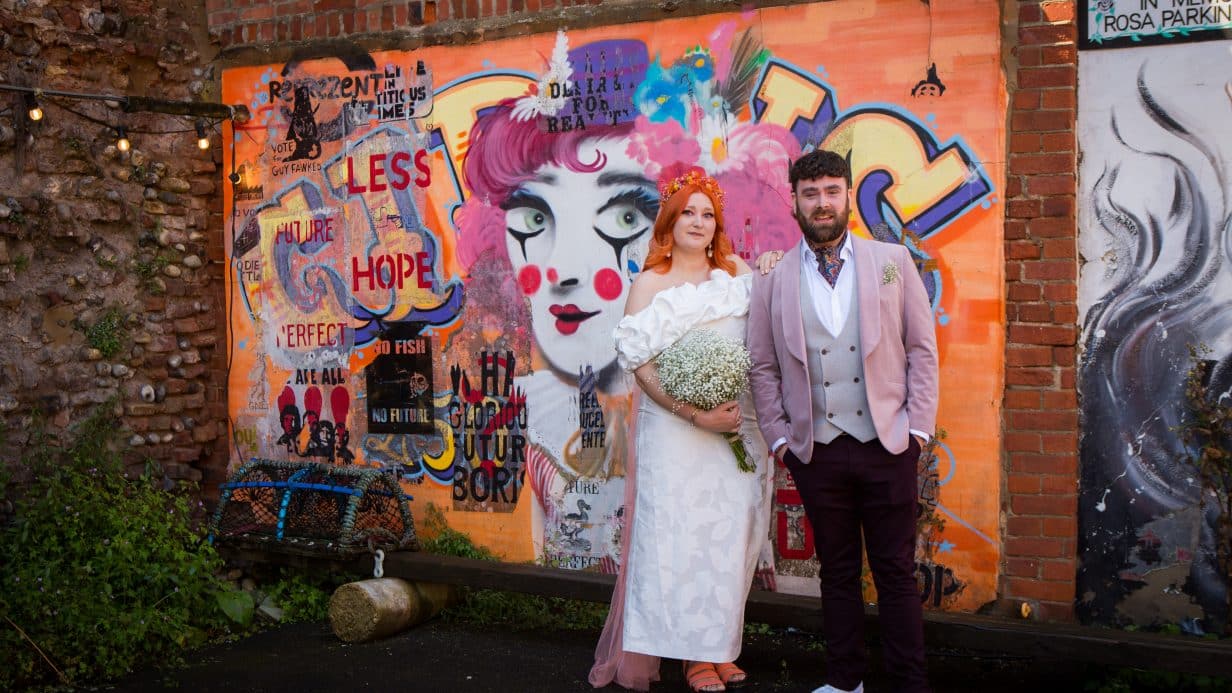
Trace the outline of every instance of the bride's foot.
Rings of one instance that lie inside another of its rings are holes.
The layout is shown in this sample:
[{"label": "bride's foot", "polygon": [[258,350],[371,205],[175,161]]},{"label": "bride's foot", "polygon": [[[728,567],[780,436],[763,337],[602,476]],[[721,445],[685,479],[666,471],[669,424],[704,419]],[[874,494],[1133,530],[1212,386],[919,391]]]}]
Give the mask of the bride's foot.
[{"label": "bride's foot", "polygon": [[747,673],[742,670],[732,662],[715,665],[716,672],[721,680],[727,688],[739,688],[744,686],[747,681]]},{"label": "bride's foot", "polygon": [[685,674],[687,683],[691,691],[698,693],[715,693],[727,690],[716,669],[714,664],[705,662],[685,662]]}]

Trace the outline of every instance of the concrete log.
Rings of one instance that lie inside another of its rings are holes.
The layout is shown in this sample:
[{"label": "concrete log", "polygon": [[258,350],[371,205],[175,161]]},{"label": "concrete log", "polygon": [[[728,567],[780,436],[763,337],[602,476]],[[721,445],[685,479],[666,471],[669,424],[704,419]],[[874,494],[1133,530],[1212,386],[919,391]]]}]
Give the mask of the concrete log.
[{"label": "concrete log", "polygon": [[340,586],[331,597],[328,612],[333,631],[340,640],[353,643],[370,641],[398,633],[435,616],[455,599],[456,587],[433,583],[411,582],[396,578],[378,578],[349,583]]}]

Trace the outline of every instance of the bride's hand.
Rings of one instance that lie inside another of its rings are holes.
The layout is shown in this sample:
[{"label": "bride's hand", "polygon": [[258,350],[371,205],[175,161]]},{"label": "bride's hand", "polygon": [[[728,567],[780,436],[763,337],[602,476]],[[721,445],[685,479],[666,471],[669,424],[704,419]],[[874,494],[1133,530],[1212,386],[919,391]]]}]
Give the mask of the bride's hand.
[{"label": "bride's hand", "polygon": [[764,275],[768,274],[783,257],[785,253],[779,249],[762,253],[756,260],[756,264],[761,274]]},{"label": "bride's hand", "polygon": [[739,403],[735,401],[730,401],[719,405],[710,411],[698,410],[693,418],[693,423],[698,427],[717,433],[734,432],[738,431],[741,421],[741,415]]}]

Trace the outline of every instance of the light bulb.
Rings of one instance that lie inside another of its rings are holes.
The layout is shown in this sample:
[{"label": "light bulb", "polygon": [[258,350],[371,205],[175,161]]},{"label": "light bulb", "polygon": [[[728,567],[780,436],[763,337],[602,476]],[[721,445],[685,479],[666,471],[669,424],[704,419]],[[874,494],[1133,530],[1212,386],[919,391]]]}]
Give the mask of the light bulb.
[{"label": "light bulb", "polygon": [[116,128],[117,138],[115,145],[120,152],[127,152],[131,149],[131,144],[127,136],[126,128],[122,126]]},{"label": "light bulb", "polygon": [[34,94],[27,94],[25,98],[28,111],[28,116],[31,121],[39,121],[44,117],[44,113]]},{"label": "light bulb", "polygon": [[210,146],[210,142],[205,129],[205,124],[201,121],[196,122],[197,145],[200,150],[207,150]]}]

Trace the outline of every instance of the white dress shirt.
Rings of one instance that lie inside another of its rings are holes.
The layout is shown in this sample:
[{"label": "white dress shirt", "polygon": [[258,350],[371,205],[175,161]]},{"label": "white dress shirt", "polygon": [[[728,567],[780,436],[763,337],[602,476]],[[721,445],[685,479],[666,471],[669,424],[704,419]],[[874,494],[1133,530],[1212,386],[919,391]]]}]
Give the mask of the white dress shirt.
[{"label": "white dress shirt", "polygon": [[[813,306],[822,325],[831,335],[837,337],[843,329],[854,299],[856,283],[856,271],[851,232],[847,231],[838,256],[843,262],[839,275],[833,287],[822,275],[819,269],[817,256],[803,238],[799,241],[801,258],[801,292],[813,297]],[[926,443],[930,438],[929,434],[910,428],[910,433],[920,438]],[[773,452],[788,441],[783,436],[769,448]]]},{"label": "white dress shirt", "polygon": [[841,332],[845,324],[855,290],[855,281],[856,269],[853,260],[853,251],[851,235],[848,231],[839,252],[839,257],[843,262],[837,281],[833,287],[822,275],[819,269],[817,256],[804,240],[800,240],[801,256],[801,289],[814,298],[813,304],[821,324],[832,336],[837,337]]}]

